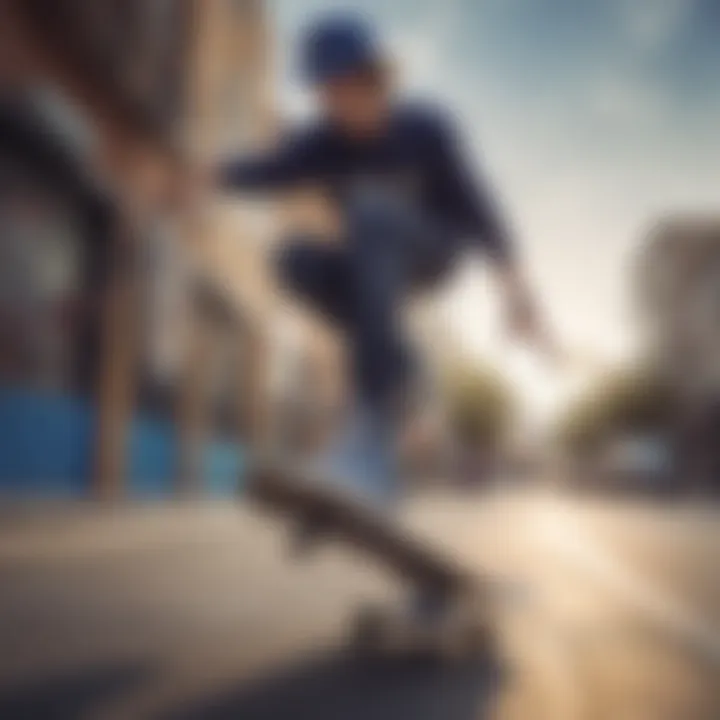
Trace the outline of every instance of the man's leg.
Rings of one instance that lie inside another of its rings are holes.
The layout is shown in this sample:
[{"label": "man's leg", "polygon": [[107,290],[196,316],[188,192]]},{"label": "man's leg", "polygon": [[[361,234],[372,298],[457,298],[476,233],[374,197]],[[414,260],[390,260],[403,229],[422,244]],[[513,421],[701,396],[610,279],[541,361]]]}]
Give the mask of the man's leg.
[{"label": "man's leg", "polygon": [[342,245],[330,244],[307,235],[296,235],[289,238],[282,245],[276,260],[276,272],[281,285],[286,288],[313,310],[343,331],[349,330],[354,313],[353,276],[348,249]]},{"label": "man's leg", "polygon": [[417,218],[406,208],[381,193],[371,193],[355,199],[346,213],[347,236],[343,245],[320,244],[310,238],[296,238],[284,246],[279,257],[278,268],[281,282],[301,299],[346,332],[353,360],[355,394],[353,412],[332,454],[331,471],[344,476],[361,491],[385,503],[398,496],[395,454],[399,407],[406,384],[406,375],[412,362],[403,336],[402,309],[417,270],[433,263],[432,253],[443,246],[441,239],[431,234],[431,226]]},{"label": "man's leg", "polygon": [[[356,405],[348,424],[330,455],[330,480],[349,481],[351,488],[383,509],[393,508],[399,492],[395,458],[398,402],[411,362],[403,337],[402,307],[419,272],[433,272],[445,259],[441,253],[434,259],[443,238],[429,234],[427,225],[407,215],[405,210],[380,197],[364,197],[351,207],[347,219],[347,241],[345,247],[317,245],[301,239],[287,245],[280,256],[279,271],[284,284],[326,317],[348,332],[354,358]],[[446,598],[420,588],[411,600],[409,611],[420,623],[442,622],[447,606]],[[323,530],[322,526],[303,527],[297,539],[301,546],[313,543]]]},{"label": "man's leg", "polygon": [[438,225],[424,219],[402,200],[379,191],[364,194],[354,200],[347,212],[348,243],[351,254],[356,312],[353,331],[356,383],[360,400],[383,412],[391,413],[404,404],[402,396],[409,386],[408,377],[417,371],[417,363],[407,341],[404,325],[404,308],[411,294],[426,277],[440,276],[454,254],[452,238],[444,236]]},{"label": "man's leg", "polygon": [[436,226],[420,217],[402,198],[395,198],[383,190],[371,191],[356,196],[347,207],[346,220],[347,239],[354,281],[354,316],[351,336],[358,410],[366,425],[367,471],[377,495],[388,500],[398,497],[400,493],[397,463],[397,441],[400,429],[402,409],[406,404],[405,394],[412,391],[408,376],[418,371],[404,332],[404,307],[416,283],[419,273],[440,262],[449,245],[441,236]]},{"label": "man's leg", "polygon": [[360,402],[385,409],[396,404],[415,363],[404,335],[402,309],[412,286],[417,284],[418,276],[439,275],[454,253],[452,238],[443,238],[440,230],[383,194],[373,194],[357,199],[347,213],[347,237],[339,244],[329,244],[307,235],[290,236],[283,244],[277,257],[276,270],[280,283],[302,301],[346,334],[352,351],[355,391]]}]

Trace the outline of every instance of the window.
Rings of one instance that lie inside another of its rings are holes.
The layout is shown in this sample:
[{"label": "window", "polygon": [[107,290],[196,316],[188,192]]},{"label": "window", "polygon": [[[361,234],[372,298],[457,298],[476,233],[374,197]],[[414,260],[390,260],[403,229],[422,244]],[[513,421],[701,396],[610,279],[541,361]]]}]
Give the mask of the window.
[{"label": "window", "polygon": [[2,379],[44,387],[60,387],[73,385],[75,352],[74,342],[78,328],[78,307],[83,261],[81,240],[82,222],[76,211],[61,196],[24,182],[11,183],[5,166],[5,188],[0,193],[0,371]]},{"label": "window", "polygon": [[53,122],[55,116],[30,96],[19,96],[0,103],[0,381],[8,383],[85,392],[96,387],[99,354],[101,293],[105,278],[112,213],[83,173],[73,134],[65,132],[65,124]]}]

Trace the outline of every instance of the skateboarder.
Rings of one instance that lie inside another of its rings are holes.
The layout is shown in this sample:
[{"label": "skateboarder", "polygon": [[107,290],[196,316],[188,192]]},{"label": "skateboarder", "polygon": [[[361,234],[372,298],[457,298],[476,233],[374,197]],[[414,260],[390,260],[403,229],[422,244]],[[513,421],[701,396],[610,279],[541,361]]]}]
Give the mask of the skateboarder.
[{"label": "skateboarder", "polygon": [[405,395],[410,394],[417,366],[403,338],[403,305],[410,294],[429,290],[445,276],[467,246],[476,249],[488,257],[505,301],[510,328],[530,340],[540,333],[534,305],[509,236],[487,187],[480,184],[470,168],[470,159],[448,114],[438,107],[400,99],[386,51],[367,19],[351,13],[324,16],[309,27],[301,44],[301,72],[317,98],[318,112],[313,122],[288,132],[273,152],[232,159],[213,171],[213,183],[227,191],[269,193],[308,183],[325,189],[338,209],[344,229],[338,243],[329,244],[301,234],[283,240],[276,267],[283,286],[334,324],[349,344],[355,397],[347,425],[321,464],[327,478],[337,478],[385,508],[397,498],[396,441]]}]

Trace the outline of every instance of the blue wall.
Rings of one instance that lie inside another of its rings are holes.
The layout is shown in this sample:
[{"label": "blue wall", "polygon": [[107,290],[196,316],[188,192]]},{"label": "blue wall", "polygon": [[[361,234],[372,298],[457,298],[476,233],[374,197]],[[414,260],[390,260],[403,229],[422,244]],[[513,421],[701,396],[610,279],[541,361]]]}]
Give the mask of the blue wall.
[{"label": "blue wall", "polygon": [[[7,495],[38,496],[83,497],[89,494],[97,424],[95,408],[87,402],[70,397],[0,386],[0,492]],[[146,499],[168,497],[173,493],[173,482],[177,475],[178,449],[177,433],[171,423],[138,416],[131,425],[128,452],[128,496]],[[236,492],[242,469],[242,453],[239,447],[231,443],[210,442],[207,446],[203,460],[203,478],[207,495],[230,496]]]}]

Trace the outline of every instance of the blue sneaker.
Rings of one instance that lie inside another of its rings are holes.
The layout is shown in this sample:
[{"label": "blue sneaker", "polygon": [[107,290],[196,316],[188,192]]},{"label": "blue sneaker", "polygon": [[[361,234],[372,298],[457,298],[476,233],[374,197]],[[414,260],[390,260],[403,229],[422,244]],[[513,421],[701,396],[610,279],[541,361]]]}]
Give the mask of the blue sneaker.
[{"label": "blue sneaker", "polygon": [[[367,409],[360,409],[352,414],[338,440],[331,449],[311,464],[309,477],[314,478],[325,487],[347,496],[349,500],[367,506],[374,512],[393,513],[401,496],[396,455],[395,433],[392,421]],[[294,538],[293,547],[296,554],[303,555],[315,547],[324,534],[326,529],[321,522],[312,521],[302,523],[297,528]]]},{"label": "blue sneaker", "polygon": [[394,508],[400,496],[398,465],[396,454],[396,432],[392,420],[366,408],[361,408],[354,412],[336,443],[317,463],[321,475],[329,482],[336,482],[339,488],[348,490],[356,497],[372,504],[383,510]]}]

